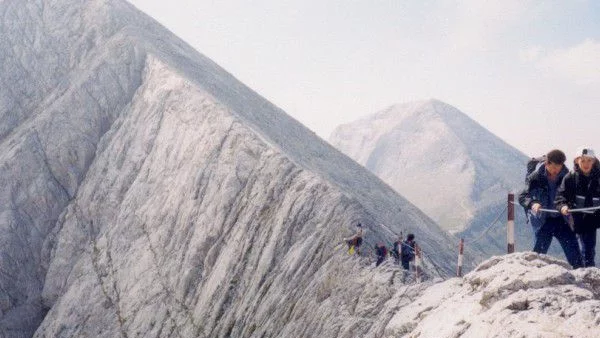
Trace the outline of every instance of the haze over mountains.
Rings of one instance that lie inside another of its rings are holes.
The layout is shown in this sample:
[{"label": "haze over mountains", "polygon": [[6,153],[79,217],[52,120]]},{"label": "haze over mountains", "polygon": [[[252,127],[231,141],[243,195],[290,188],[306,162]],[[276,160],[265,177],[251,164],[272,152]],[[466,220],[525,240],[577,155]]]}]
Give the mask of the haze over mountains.
[{"label": "haze over mountains", "polygon": [[[402,231],[414,231],[424,251],[427,275],[449,276],[455,270],[456,242],[428,217],[368,171],[332,147],[125,1],[117,0],[5,0],[0,2],[0,80],[2,87],[0,105],[0,335],[8,337],[78,337],[82,336],[207,337],[246,337],[381,336],[394,311],[404,303],[396,269],[388,263],[380,269],[369,268],[369,258],[348,257],[340,240],[352,234],[358,221],[367,228],[366,248],[380,241],[391,242]],[[476,251],[466,263],[480,259]]]},{"label": "haze over mountains", "polygon": [[[117,0],[1,0],[0,5],[0,165],[0,337],[366,337],[431,336],[431,328],[442,328],[435,337],[455,337],[459,332],[476,336],[504,333],[508,336],[535,335],[538,327],[530,323],[550,313],[554,331],[587,336],[598,328],[598,268],[569,271],[562,262],[528,253],[489,259],[466,278],[450,278],[456,267],[456,239],[380,179],[318,137],[125,1]],[[418,283],[390,260],[375,268],[369,251],[376,242],[390,243],[402,231],[414,232],[424,252],[425,282]],[[352,234],[358,221],[366,228],[364,250],[361,256],[348,256],[342,239]],[[484,258],[477,250],[467,252],[465,271]],[[455,310],[463,298],[468,312]]]},{"label": "haze over mountains", "polygon": [[[363,165],[405,196],[444,228],[453,233],[465,232],[472,237],[478,236],[504,211],[508,192],[518,192],[523,186],[527,156],[491,133],[454,107],[436,100],[427,100],[391,106],[385,110],[348,124],[342,125],[335,129],[330,138],[330,143]],[[501,232],[491,232],[483,247],[506,250],[504,226],[500,226]],[[520,226],[517,238],[521,248],[529,248],[531,237],[530,230]],[[522,221],[522,210],[517,206],[517,215]],[[506,223],[505,213],[499,221]]]}]

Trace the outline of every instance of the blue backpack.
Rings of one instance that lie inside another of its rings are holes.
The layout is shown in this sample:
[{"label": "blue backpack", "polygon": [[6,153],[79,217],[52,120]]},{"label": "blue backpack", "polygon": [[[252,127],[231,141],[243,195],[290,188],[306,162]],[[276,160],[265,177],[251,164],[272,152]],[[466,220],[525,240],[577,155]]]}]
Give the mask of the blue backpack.
[{"label": "blue backpack", "polygon": [[[406,241],[402,243],[401,251],[402,259],[405,260],[412,260],[414,257],[414,250]],[[414,246],[414,241],[412,245]]]}]

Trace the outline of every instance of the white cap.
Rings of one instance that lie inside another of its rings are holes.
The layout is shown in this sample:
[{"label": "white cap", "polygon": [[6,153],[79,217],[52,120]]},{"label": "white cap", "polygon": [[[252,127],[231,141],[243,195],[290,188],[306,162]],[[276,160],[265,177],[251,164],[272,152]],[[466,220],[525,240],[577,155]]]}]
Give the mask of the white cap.
[{"label": "white cap", "polygon": [[595,153],[593,149],[588,147],[579,147],[576,152],[575,156],[575,160],[576,159],[583,156],[583,157],[596,158]]}]

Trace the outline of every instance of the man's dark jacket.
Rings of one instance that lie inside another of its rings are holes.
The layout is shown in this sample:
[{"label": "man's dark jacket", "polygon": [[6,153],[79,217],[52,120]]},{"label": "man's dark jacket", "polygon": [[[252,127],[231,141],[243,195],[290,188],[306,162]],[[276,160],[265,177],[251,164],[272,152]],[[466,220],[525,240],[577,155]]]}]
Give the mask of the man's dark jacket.
[{"label": "man's dark jacket", "polygon": [[[596,164],[588,176],[583,175],[578,166],[575,166],[575,170],[567,174],[564,178],[561,185],[558,189],[555,201],[555,208],[560,211],[563,206],[567,205],[570,209],[600,206],[600,169]],[[582,213],[573,213],[575,228],[575,232],[580,233],[586,230],[600,228],[600,212],[596,211],[594,214]]]}]

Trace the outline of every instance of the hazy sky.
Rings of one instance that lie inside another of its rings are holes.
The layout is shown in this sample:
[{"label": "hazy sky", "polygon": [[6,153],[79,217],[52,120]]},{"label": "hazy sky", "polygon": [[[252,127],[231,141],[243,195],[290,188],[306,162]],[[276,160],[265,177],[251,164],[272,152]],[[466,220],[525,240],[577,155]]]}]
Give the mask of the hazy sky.
[{"label": "hazy sky", "polygon": [[207,0],[130,0],[134,5],[153,17],[250,87],[326,139],[335,126],[381,110],[393,104],[421,99],[436,98],[457,107],[487,128],[528,155],[539,155],[554,147],[562,148],[569,156],[579,145],[590,145],[600,152],[600,1],[590,0],[467,0],[463,1],[395,0],[259,0],[251,1]]}]

